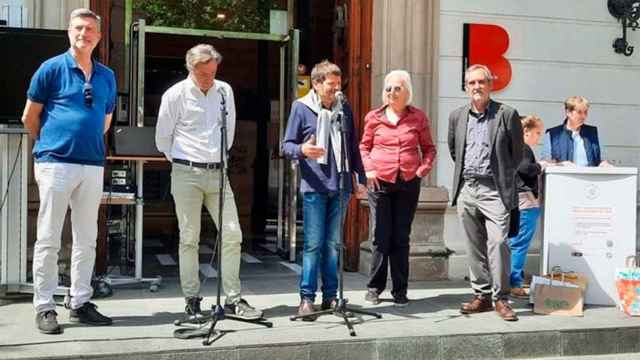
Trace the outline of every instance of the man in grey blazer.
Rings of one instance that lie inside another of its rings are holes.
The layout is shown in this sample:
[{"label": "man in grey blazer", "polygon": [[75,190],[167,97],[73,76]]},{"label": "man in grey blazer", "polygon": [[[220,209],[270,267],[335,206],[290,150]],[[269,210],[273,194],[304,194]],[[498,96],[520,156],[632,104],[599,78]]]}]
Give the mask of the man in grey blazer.
[{"label": "man in grey blazer", "polygon": [[518,202],[515,178],[517,167],[522,157],[523,137],[518,111],[490,98],[493,76],[485,65],[472,65],[465,73],[466,91],[470,98],[470,103],[452,112],[449,118],[448,143],[451,156],[455,163],[452,205],[456,205],[466,239],[471,285],[474,295],[471,302],[462,304],[460,312],[464,314],[478,313],[493,310],[493,300],[497,314],[506,321],[516,321],[518,317],[507,301],[510,290],[510,251],[507,240],[510,232],[517,231],[518,217],[512,216],[513,212],[517,213]]}]

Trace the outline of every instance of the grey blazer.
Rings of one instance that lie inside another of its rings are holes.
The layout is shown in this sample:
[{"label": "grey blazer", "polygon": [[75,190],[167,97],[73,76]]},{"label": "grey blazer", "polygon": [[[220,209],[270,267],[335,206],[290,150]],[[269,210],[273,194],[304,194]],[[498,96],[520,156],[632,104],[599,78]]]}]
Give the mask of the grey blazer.
[{"label": "grey blazer", "polygon": [[[523,155],[523,133],[519,114],[514,108],[498,102],[490,100],[487,111],[488,120],[490,125],[489,129],[491,149],[490,165],[498,192],[506,208],[510,211],[518,208],[517,187],[516,183],[517,169]],[[464,156],[467,130],[468,116],[471,105],[469,104],[453,111],[449,117],[448,142],[450,153],[455,165],[453,180],[453,190],[452,205],[455,205],[462,185],[462,172],[464,164]]]}]

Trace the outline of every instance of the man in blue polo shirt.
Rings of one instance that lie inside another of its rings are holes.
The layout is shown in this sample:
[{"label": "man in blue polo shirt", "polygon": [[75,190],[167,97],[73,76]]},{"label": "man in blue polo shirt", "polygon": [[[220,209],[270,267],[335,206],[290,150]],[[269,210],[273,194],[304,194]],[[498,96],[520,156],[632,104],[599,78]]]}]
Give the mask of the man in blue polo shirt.
[{"label": "man in blue polo shirt", "polygon": [[36,324],[41,333],[56,334],[63,332],[57,321],[53,296],[58,284],[58,255],[62,228],[67,210],[70,205],[73,241],[71,258],[70,321],[94,325],[110,325],[112,320],[98,312],[95,305],[89,302],[93,292],[90,284],[95,261],[98,211],[102,195],[104,154],[104,134],[109,128],[115,103],[116,85],[113,71],[92,59],[91,55],[101,38],[100,27],[100,17],[88,9],[75,9],[70,16],[68,34],[71,46],[67,52],[44,62],[32,77],[22,120],[35,142],[33,150],[35,178],[39,189],[40,205],[37,223],[37,237],[34,249],[33,261],[34,305],[36,312]]}]

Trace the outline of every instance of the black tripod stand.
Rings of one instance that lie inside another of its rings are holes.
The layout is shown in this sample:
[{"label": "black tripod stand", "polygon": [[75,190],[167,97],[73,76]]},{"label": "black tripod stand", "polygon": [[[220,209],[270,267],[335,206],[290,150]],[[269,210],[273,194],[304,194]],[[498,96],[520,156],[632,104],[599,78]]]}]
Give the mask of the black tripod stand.
[{"label": "black tripod stand", "polygon": [[[223,215],[225,190],[226,184],[227,152],[227,128],[226,91],[221,87],[217,87],[221,97],[221,125],[220,129],[221,133],[220,138],[220,171],[217,232],[217,243],[213,251],[217,250],[216,257],[216,269],[218,274],[216,302],[208,316],[190,318],[184,321],[176,320],[173,325],[180,326],[188,324],[197,324],[197,327],[178,329],[174,331],[174,336],[180,338],[206,337],[203,341],[203,345],[210,345],[231,330],[219,330],[215,329],[218,322],[224,320],[233,320],[237,321],[258,324],[270,328],[274,325],[264,318],[254,319],[248,319],[230,314],[225,314],[224,308],[221,304],[222,281],[221,262],[221,249],[223,229]],[[205,330],[207,323],[210,323],[209,328]]]},{"label": "black tripod stand", "polygon": [[[321,315],[333,313],[335,316],[343,318],[351,336],[356,336],[353,325],[349,318],[355,314],[368,315],[380,319],[383,315],[376,313],[353,308],[347,305],[348,299],[344,298],[344,271],[343,267],[344,257],[344,246],[343,242],[344,218],[339,221],[339,259],[338,264],[339,270],[339,285],[338,298],[333,309],[322,310],[303,315],[295,315],[290,317],[291,322],[300,319],[314,319]],[[345,204],[343,198],[346,167],[346,157],[345,155],[347,150],[346,141],[347,125],[341,108],[336,119],[340,127],[340,139],[341,145],[339,173],[339,216],[343,216]],[[344,96],[341,91],[336,94],[336,100],[344,105]]]}]

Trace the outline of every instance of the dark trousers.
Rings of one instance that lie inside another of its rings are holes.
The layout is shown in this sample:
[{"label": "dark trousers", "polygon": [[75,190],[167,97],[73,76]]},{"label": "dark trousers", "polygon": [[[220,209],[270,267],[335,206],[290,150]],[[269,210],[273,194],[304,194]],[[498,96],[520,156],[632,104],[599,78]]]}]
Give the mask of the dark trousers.
[{"label": "dark trousers", "polygon": [[414,218],[420,191],[420,177],[405,182],[398,177],[396,183],[390,183],[379,180],[381,188],[376,191],[369,191],[368,198],[370,209],[370,218],[369,237],[372,249],[372,260],[368,288],[373,289],[380,293],[386,288],[387,270],[390,264],[393,288],[391,292],[394,297],[407,294],[409,267],[409,240],[412,222]]}]

